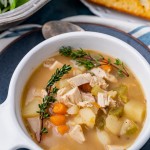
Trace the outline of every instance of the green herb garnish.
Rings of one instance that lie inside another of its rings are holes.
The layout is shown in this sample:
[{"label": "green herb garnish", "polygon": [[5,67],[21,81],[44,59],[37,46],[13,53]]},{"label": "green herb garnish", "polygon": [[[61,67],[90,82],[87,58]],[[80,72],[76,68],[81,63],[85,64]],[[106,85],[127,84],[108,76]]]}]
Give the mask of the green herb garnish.
[{"label": "green herb garnish", "polygon": [[63,75],[68,73],[71,69],[71,67],[72,66],[68,65],[65,64],[61,69],[57,69],[55,73],[53,74],[51,78],[48,82],[46,89],[49,90],[47,89],[54,85],[54,83],[60,80]]},{"label": "green herb garnish", "polygon": [[40,136],[40,140],[39,142],[41,141],[41,137],[43,133],[48,133],[48,130],[44,127],[43,126],[43,120],[49,117],[51,115],[48,113],[48,109],[52,103],[54,103],[56,100],[54,96],[57,93],[58,89],[59,88],[54,87],[53,89],[52,87],[55,83],[61,79],[61,77],[64,77],[62,76],[66,74],[71,70],[71,66],[70,65],[66,65],[65,63],[61,69],[57,69],[55,73],[53,74],[51,78],[48,82],[47,87],[46,85],[46,90],[48,94],[43,98],[43,102],[40,104],[39,105],[40,110],[36,112],[40,114],[40,118],[42,123]]},{"label": "green herb garnish", "polygon": [[120,107],[113,107],[109,110],[109,114],[117,117],[122,117],[124,109],[121,105]]},{"label": "green herb garnish", "polygon": [[48,132],[47,128],[43,127],[45,128],[42,128],[41,132],[42,134],[47,133],[48,133]]},{"label": "green herb garnish", "polygon": [[95,123],[95,127],[96,127],[101,130],[105,129],[104,128],[106,123],[105,122],[106,116],[102,110],[100,108],[97,113]]},{"label": "green herb garnish", "polygon": [[110,65],[117,70],[118,75],[121,77],[126,76],[128,77],[129,75],[123,63],[120,59],[116,59],[114,63],[112,62],[110,58],[106,59],[103,55],[99,54],[98,56],[91,56],[90,53],[88,53],[82,49],[77,50],[73,50],[70,46],[66,47],[62,47],[59,49],[59,53],[64,56],[69,57],[76,61],[79,66],[83,66],[88,70],[93,69],[91,68],[97,67],[103,65]]},{"label": "green herb garnish", "polygon": [[0,14],[3,13],[7,12],[8,11],[12,10],[24,4],[30,0],[0,0]]},{"label": "green herb garnish", "polygon": [[80,67],[80,65],[85,67],[85,68],[89,70],[93,68],[94,67],[96,66],[92,63],[94,62],[91,62],[91,61],[87,59],[88,60],[81,59],[79,60],[77,60],[77,65],[78,63]]}]

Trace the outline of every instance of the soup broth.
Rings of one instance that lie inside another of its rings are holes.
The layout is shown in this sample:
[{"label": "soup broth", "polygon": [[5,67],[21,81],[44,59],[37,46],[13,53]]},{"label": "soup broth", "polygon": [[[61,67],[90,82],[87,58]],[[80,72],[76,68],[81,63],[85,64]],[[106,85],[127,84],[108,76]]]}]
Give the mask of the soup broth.
[{"label": "soup broth", "polygon": [[[122,150],[126,149],[132,145],[138,136],[143,126],[146,113],[146,103],[144,94],[138,81],[132,72],[119,59],[113,58],[92,50],[73,50],[69,47],[72,51],[72,54],[65,55],[67,51],[63,51],[44,61],[33,73],[26,84],[22,97],[22,117],[26,128],[34,141],[42,148],[48,150],[98,150],[113,149],[111,148]],[[62,68],[64,64],[71,66],[71,69],[67,73],[62,76],[60,80],[56,82],[51,86],[47,86],[53,74],[58,74],[58,69]],[[38,104],[44,104],[44,99],[47,95],[51,96],[56,100],[52,100],[45,109],[43,109],[44,105],[39,108]],[[41,110],[45,110],[45,117],[40,111]],[[77,56],[73,52],[83,54]],[[59,88],[55,91],[52,91],[56,88]]]}]

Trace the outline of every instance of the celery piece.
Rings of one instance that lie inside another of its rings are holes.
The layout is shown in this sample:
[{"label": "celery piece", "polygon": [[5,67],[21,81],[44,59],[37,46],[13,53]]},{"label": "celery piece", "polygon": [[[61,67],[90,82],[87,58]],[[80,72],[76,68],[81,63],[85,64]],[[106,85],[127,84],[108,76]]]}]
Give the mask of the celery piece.
[{"label": "celery piece", "polygon": [[97,113],[95,123],[95,127],[99,128],[97,129],[103,130],[105,125],[105,119],[106,117],[104,113],[100,108]]},{"label": "celery piece", "polygon": [[124,109],[121,105],[120,107],[114,107],[110,109],[109,114],[109,115],[113,115],[117,117],[122,117]]},{"label": "celery piece", "polygon": [[96,85],[92,88],[91,92],[93,96],[97,96],[99,92],[103,92],[103,90],[101,89],[99,85]]},{"label": "celery piece", "polygon": [[118,99],[125,103],[127,103],[129,100],[127,96],[125,95],[118,95]]},{"label": "celery piece", "polygon": [[123,124],[120,132],[120,135],[128,135],[128,136],[132,135],[136,133],[138,129],[138,126],[132,121],[128,119],[126,119]]},{"label": "celery piece", "polygon": [[128,87],[126,85],[122,84],[117,88],[118,95],[118,99],[125,103],[127,103],[129,100],[127,94],[128,96]]}]

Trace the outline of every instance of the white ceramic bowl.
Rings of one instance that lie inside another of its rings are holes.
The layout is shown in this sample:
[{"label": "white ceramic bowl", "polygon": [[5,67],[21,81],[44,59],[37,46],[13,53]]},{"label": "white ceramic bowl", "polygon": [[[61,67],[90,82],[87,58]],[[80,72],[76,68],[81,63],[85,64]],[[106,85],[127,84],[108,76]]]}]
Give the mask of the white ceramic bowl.
[{"label": "white ceramic bowl", "polygon": [[71,32],[73,33],[68,33],[56,36],[45,41],[41,43],[32,49],[22,60],[17,67],[12,77],[11,82],[9,88],[8,96],[6,100],[0,107],[0,149],[5,150],[10,150],[8,149],[23,147],[36,150],[40,150],[41,149],[38,145],[33,142],[24,125],[22,121],[20,110],[20,102],[23,89],[28,79],[37,66],[59,49],[62,46],[71,46],[75,48],[91,49],[99,51],[120,59],[128,65],[136,75],[142,86],[147,102],[147,114],[144,126],[140,134],[134,143],[128,150],[139,150],[146,142],[150,136],[150,126],[149,128],[150,120],[150,94],[149,90],[150,80],[150,67],[146,60],[132,47],[120,40],[111,36],[103,34],[91,32]]}]

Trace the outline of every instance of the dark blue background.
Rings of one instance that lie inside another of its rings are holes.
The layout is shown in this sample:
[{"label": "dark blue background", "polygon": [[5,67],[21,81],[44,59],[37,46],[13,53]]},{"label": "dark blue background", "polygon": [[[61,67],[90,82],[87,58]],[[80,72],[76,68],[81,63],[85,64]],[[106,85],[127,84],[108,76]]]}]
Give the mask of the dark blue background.
[{"label": "dark blue background", "polygon": [[[27,24],[32,23],[39,24],[43,24],[48,21],[52,20],[56,20],[71,16],[80,15],[92,15],[92,13],[78,0],[53,0],[50,2],[36,13],[29,18],[21,24]],[[150,150],[150,143],[149,141],[142,149],[143,150]]]},{"label": "dark blue background", "polygon": [[23,24],[28,23],[44,24],[46,22],[50,20],[56,20],[71,16],[80,15],[92,15],[92,13],[79,1],[81,0],[53,0],[51,1],[36,13],[24,22]]}]

